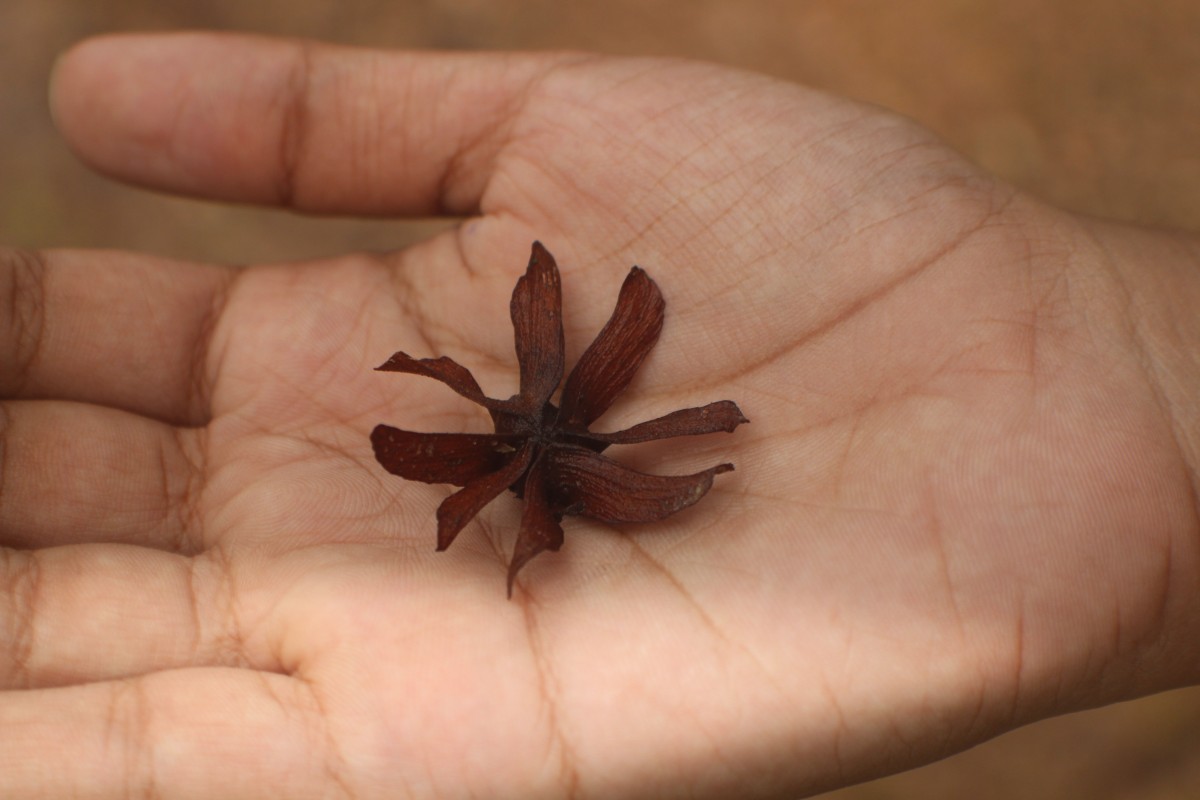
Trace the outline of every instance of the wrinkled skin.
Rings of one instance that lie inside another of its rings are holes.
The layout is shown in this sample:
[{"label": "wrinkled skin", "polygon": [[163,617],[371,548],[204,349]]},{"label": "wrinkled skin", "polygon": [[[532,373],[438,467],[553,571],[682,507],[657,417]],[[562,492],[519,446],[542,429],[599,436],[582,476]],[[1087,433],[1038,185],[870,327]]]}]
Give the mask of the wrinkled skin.
[{"label": "wrinkled skin", "polygon": [[[1196,365],[1178,354],[1199,351],[1194,241],[1114,229],[1046,208],[974,169],[917,126],[883,112],[765,78],[692,63],[561,56],[389,54],[200,35],[91,42],[72,52],[57,71],[52,103],[64,135],[87,162],[123,180],[187,194],[324,212],[471,216],[461,227],[400,253],[231,270],[122,253],[3,254],[3,308],[0,660],[0,796],[107,797],[324,797],[793,796],[925,762],[1032,719],[1197,679]],[[421,356],[453,355],[493,397],[516,390],[506,296],[535,237],[544,240],[562,264],[568,363],[604,322],[620,279],[633,262],[651,269],[671,308],[659,346],[597,430],[732,396],[755,423],[736,434],[696,438],[682,453],[652,444],[627,448],[633,467],[683,473],[726,459],[738,464],[698,506],[655,525],[621,527],[569,518],[564,548],[529,564],[510,603],[501,590],[519,515],[510,499],[491,504],[445,553],[434,553],[430,519],[446,488],[394,480],[376,466],[366,436],[379,419],[402,419],[415,430],[489,430],[481,411],[432,381],[399,381],[371,370],[401,344]]]}]

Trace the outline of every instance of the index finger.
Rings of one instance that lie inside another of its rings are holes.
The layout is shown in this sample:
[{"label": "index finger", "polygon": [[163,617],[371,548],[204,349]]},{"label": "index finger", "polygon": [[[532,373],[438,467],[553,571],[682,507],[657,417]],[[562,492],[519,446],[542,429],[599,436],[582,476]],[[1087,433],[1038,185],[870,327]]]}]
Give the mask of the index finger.
[{"label": "index finger", "polygon": [[184,34],[108,36],[84,42],[63,56],[56,68],[51,97],[57,123],[76,151],[94,167],[122,180],[186,194],[226,200],[288,206],[308,211],[379,214],[471,213],[476,209],[507,122],[513,118],[525,90],[564,56],[385,52],[242,35],[188,33]]}]

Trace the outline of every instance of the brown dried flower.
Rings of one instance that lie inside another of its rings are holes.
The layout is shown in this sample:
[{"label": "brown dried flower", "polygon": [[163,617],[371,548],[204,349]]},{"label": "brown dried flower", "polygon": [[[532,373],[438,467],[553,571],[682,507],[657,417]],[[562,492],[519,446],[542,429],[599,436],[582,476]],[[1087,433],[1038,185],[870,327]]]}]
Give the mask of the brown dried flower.
[{"label": "brown dried flower", "polygon": [[697,502],[710,489],[714,475],[734,469],[727,462],[688,476],[657,476],[634,471],[601,454],[610,445],[732,430],[747,421],[735,403],[729,400],[677,411],[614,433],[598,433],[587,430],[625,388],[657,340],[662,327],[665,303],[655,283],[639,267],[633,267],[623,284],[614,313],[567,378],[557,407],[549,401],[563,379],[564,359],[560,275],[552,255],[535,241],[527,271],[517,282],[510,304],[520,375],[520,393],[504,401],[486,397],[469,371],[449,358],[415,359],[399,351],[377,369],[432,377],[491,412],[495,434],[417,433],[379,424],[370,435],[376,458],[387,471],[410,480],[460,485],[438,508],[438,551],[446,549],[463,527],[488,503],[508,488],[525,500],[525,508],[508,575],[508,595],[519,570],[543,550],[558,550],[564,540],[560,521],[564,515],[580,515],[610,523],[643,522],[661,519]]}]

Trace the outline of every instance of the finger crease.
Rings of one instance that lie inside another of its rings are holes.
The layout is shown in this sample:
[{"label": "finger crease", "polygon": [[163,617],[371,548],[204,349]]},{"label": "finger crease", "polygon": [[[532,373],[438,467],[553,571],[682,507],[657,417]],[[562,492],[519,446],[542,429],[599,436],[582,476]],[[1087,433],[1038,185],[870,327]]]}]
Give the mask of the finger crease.
[{"label": "finger crease", "polygon": [[330,727],[330,717],[322,698],[315,684],[299,675],[295,676],[306,687],[315,710],[316,722],[324,741],[326,755],[323,761],[323,768],[328,779],[340,792],[341,796],[353,799],[356,795],[347,779],[348,769],[346,760],[339,747]]},{"label": "finger crease", "polygon": [[152,750],[154,740],[151,734],[151,706],[147,697],[144,679],[139,678],[114,683],[109,705],[108,727],[108,738],[118,740],[113,743],[125,755],[124,766],[125,796],[153,799],[162,797],[154,767],[155,761]]},{"label": "finger crease", "polygon": [[283,90],[285,94],[281,123],[280,148],[276,196],[277,202],[286,207],[295,207],[298,175],[303,161],[310,124],[309,116],[312,64],[312,50],[310,44],[298,43],[293,67]]},{"label": "finger crease", "polygon": [[8,588],[9,602],[8,618],[12,620],[11,627],[8,633],[9,665],[4,687],[27,688],[32,687],[31,666],[35,643],[35,613],[39,600],[42,576],[39,562],[35,552],[22,553],[4,547],[1,551],[3,560],[3,574]]},{"label": "finger crease", "polygon": [[[7,474],[7,449],[6,445],[11,421],[8,409],[4,403],[0,401],[0,510],[5,508],[4,502],[5,486]],[[0,537],[4,536],[4,531],[0,528]]]},{"label": "finger crease", "polygon": [[[170,460],[166,453],[162,454],[165,513],[170,523],[175,527],[174,550],[185,555],[194,555],[202,551],[206,545],[204,539],[201,513],[206,459],[206,431],[190,429],[173,429],[171,440],[175,458]],[[171,460],[182,463],[182,470],[175,468],[170,464]],[[171,476],[178,475],[182,471],[184,479],[172,481]],[[180,484],[176,489],[171,483]]]},{"label": "finger crease", "polygon": [[392,295],[401,307],[407,321],[411,323],[412,330],[420,340],[429,355],[433,355],[439,352],[428,332],[433,325],[433,321],[425,316],[422,309],[422,304],[415,300],[415,288],[407,273],[402,266],[397,268],[388,268],[387,273],[392,285]]},{"label": "finger crease", "polygon": [[242,269],[232,268],[212,295],[207,310],[197,326],[191,353],[187,417],[195,422],[207,422],[211,414],[211,400],[213,392],[213,383],[209,366],[214,333],[222,317],[236,283],[242,274]]},{"label": "finger crease", "polygon": [[40,252],[25,250],[8,250],[3,259],[8,265],[8,297],[7,330],[3,331],[4,339],[12,343],[7,374],[0,375],[0,391],[10,395],[19,394],[25,387],[37,364],[45,337],[46,315],[46,299],[45,282],[47,270],[44,258]]},{"label": "finger crease", "polygon": [[201,611],[201,601],[199,594],[197,572],[201,562],[200,558],[190,558],[187,563],[186,584],[185,588],[193,632],[190,651],[195,660],[203,662],[208,654],[201,652],[204,643],[203,626]]},{"label": "finger crease", "polygon": [[[232,560],[226,548],[219,543],[203,553],[197,560],[208,559],[217,573],[215,577],[214,599],[206,605],[213,609],[212,618],[221,621],[219,628],[209,639],[213,649],[212,658],[219,664],[242,667],[250,665],[243,629],[236,603],[237,592]],[[204,597],[197,600],[197,609],[204,607]],[[201,619],[197,610],[197,630],[200,631]],[[192,571],[199,569],[198,563]],[[193,588],[198,597],[199,592]]]}]

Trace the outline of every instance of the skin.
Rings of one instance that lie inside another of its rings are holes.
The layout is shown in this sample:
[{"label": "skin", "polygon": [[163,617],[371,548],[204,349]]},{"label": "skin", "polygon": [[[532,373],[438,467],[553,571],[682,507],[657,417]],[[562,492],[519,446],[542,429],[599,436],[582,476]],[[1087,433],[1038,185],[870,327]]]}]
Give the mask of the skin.
[{"label": "skin", "polygon": [[[972,166],[916,125],[888,113],[775,80],[702,64],[580,56],[388,53],[209,34],[95,39],[69,51],[56,70],[51,103],[64,136],[87,163],[118,179],[187,195],[326,213],[468,217],[461,226],[402,252],[236,270],[120,252],[0,252],[0,553],[0,795],[18,797],[293,797],[784,797],[832,788],[932,760],[1034,719],[1196,682],[1200,652],[1197,454],[1200,450],[1200,246],[1188,236],[1115,227],[1047,207]],[[446,553],[434,553],[434,509],[450,489],[397,480],[375,465],[366,436],[378,421],[418,430],[488,430],[481,412],[432,380],[372,372],[393,350],[454,357],[500,398],[516,389],[507,299],[537,237],[562,265],[569,367],[605,320],[630,264],[645,266],[667,297],[666,330],[632,386],[596,428],[607,431],[684,406],[734,398],[753,422],[737,432],[612,450],[625,464],[668,475],[734,461],[701,504],[662,523],[618,528],[569,517],[564,549],[531,562],[506,602],[503,577],[520,515],[509,498],[489,506]]]}]

